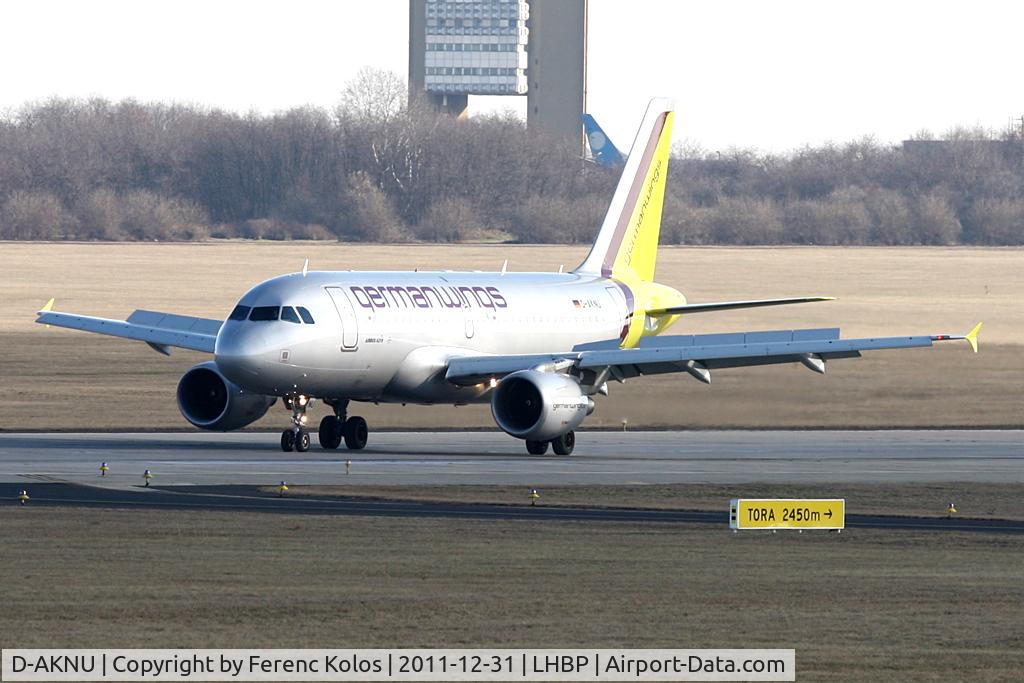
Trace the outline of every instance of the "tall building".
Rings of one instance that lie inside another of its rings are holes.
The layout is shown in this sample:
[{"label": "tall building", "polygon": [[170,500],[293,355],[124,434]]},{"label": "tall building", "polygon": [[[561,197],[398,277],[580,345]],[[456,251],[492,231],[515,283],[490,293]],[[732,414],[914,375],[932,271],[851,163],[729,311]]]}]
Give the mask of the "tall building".
[{"label": "tall building", "polygon": [[523,95],[527,90],[527,46],[529,7],[525,0],[410,0],[410,89],[425,93],[431,102],[457,116],[465,115],[469,95]]},{"label": "tall building", "polygon": [[490,95],[524,94],[526,90],[527,44],[529,8],[526,2],[515,0],[428,0],[426,4],[425,85],[427,92]]},{"label": "tall building", "polygon": [[587,18],[588,6],[586,0],[531,0],[531,6],[528,75],[529,79],[527,121],[528,129],[571,140],[583,150],[582,114],[586,111]]},{"label": "tall building", "polygon": [[458,117],[466,115],[469,95],[528,95],[528,127],[582,143],[581,116],[585,109],[587,0],[410,0],[410,33],[409,80],[411,95],[423,93],[437,106]]}]

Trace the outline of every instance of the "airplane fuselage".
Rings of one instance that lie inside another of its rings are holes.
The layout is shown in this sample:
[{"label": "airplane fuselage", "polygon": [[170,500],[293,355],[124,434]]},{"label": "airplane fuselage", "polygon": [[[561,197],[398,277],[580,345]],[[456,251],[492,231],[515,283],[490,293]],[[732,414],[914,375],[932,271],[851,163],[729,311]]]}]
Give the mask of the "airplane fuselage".
[{"label": "airplane fuselage", "polygon": [[[299,394],[368,401],[424,403],[467,403],[488,400],[490,385],[459,387],[445,381],[444,373],[449,357],[479,354],[517,354],[555,352],[591,342],[625,338],[634,308],[631,288],[613,279],[570,273],[362,272],[313,272],[286,275],[267,280],[247,292],[218,334],[215,351],[216,365],[227,377],[247,391],[271,395]],[[302,321],[304,312],[313,324]]]}]

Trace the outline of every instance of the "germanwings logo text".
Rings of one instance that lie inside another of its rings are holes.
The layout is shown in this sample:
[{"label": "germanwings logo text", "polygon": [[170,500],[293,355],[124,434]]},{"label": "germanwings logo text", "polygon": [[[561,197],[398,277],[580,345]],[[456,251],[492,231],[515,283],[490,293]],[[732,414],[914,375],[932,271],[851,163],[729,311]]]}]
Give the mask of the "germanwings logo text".
[{"label": "germanwings logo text", "polygon": [[350,290],[358,304],[364,308],[452,308],[475,307],[492,309],[507,308],[507,302],[498,287],[464,286],[455,287],[451,286],[369,286],[365,287],[351,286]]}]

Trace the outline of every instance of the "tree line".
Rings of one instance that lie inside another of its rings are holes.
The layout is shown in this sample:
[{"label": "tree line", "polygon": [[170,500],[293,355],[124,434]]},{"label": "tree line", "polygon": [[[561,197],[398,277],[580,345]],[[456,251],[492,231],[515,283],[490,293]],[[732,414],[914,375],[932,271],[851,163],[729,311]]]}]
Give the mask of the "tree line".
[{"label": "tree line", "polygon": [[[460,122],[437,114],[420,102],[407,103],[404,84],[393,75],[366,70],[346,88],[334,110],[306,107],[269,115],[233,113],[197,105],[57,99],[29,104],[0,116],[0,239],[191,240],[219,237],[379,241],[503,239],[526,242],[588,242],[595,236],[619,174],[584,161],[572,147],[527,132],[524,123],[511,115],[483,116]],[[845,144],[807,147],[782,156],[735,148],[718,154],[681,146],[673,149],[663,220],[662,243],[707,244],[1024,244],[1024,144],[1019,131],[956,130],[935,139],[925,133],[895,147],[864,139]]]}]

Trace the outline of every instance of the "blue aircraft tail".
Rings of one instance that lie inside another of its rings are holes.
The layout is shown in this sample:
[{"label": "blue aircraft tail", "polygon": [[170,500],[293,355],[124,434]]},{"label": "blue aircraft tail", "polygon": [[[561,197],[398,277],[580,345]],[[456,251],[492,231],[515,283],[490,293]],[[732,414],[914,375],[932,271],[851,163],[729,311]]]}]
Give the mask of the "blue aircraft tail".
[{"label": "blue aircraft tail", "polygon": [[586,113],[582,115],[582,119],[587,139],[594,161],[603,166],[611,168],[621,168],[625,163],[625,158],[610,140],[592,116]]}]

